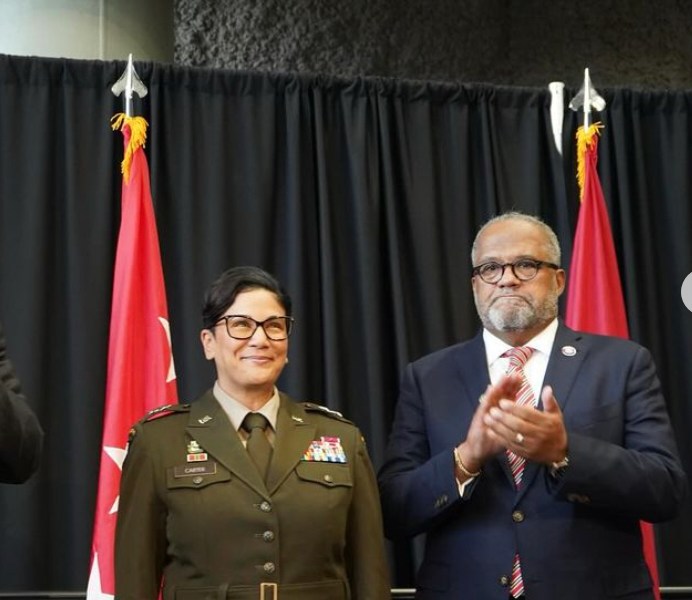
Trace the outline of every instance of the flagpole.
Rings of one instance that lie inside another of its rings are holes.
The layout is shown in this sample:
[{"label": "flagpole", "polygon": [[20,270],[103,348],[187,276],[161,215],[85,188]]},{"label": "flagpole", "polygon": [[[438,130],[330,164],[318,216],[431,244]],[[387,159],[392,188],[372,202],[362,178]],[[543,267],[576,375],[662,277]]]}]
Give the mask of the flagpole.
[{"label": "flagpole", "polygon": [[133,64],[133,56],[131,52],[128,56],[128,61],[125,70],[121,76],[111,88],[112,93],[116,96],[124,94],[124,110],[126,117],[132,117],[132,107],[133,91],[141,98],[145,97],[148,92],[147,88],[138,76]]},{"label": "flagpole", "polygon": [[119,485],[128,447],[128,433],[131,427],[150,410],[177,402],[176,378],[172,352],[169,320],[161,257],[147,161],[144,149],[148,124],[144,118],[132,115],[132,100],[135,93],[141,98],[147,94],[147,89],[136,74],[130,54],[125,71],[111,89],[116,96],[124,93],[125,111],[111,118],[111,128],[120,130],[123,138],[124,156],[121,166],[122,176],[121,221],[115,255],[102,440],[102,449],[92,543],[91,563],[85,600],[113,600],[115,593],[115,540],[116,522],[120,507]]},{"label": "flagpole", "polygon": [[[588,67],[584,72],[584,86],[568,105],[575,111],[583,106],[584,124],[577,132],[578,152],[578,174],[581,204],[574,239],[566,308],[565,323],[572,328],[591,333],[629,338],[626,310],[608,212],[597,171],[598,141],[600,123],[590,124],[591,107],[600,112],[605,108],[606,103],[592,85]],[[652,577],[654,597],[660,600],[660,593],[654,531],[652,524],[640,520],[643,556]]]},{"label": "flagpole", "polygon": [[[584,131],[588,130],[590,124],[591,102],[585,100],[583,104],[583,125]],[[587,66],[584,71],[584,95],[585,99],[590,99],[591,87],[590,83],[589,70]]]},{"label": "flagpole", "polygon": [[571,110],[576,111],[582,108],[584,117],[583,124],[583,129],[586,133],[590,125],[590,115],[593,109],[600,112],[604,110],[606,105],[605,101],[593,86],[590,77],[589,68],[584,68],[584,81],[582,87],[575,97],[570,101],[569,106]]},{"label": "flagpole", "polygon": [[569,108],[575,111],[582,107],[583,117],[583,126],[578,128],[576,133],[577,143],[577,177],[579,185],[580,200],[584,197],[586,174],[586,163],[589,152],[595,157],[595,149],[597,145],[597,138],[602,127],[601,123],[590,124],[592,107],[597,111],[603,111],[606,105],[605,100],[598,94],[591,81],[588,66],[584,71],[584,82],[581,89],[569,104]]}]

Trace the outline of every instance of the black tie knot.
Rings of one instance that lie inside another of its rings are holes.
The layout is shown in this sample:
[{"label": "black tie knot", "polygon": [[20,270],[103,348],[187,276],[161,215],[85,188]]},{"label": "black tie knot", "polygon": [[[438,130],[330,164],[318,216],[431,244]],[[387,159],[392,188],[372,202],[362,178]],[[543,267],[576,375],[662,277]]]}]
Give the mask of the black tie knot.
[{"label": "black tie knot", "polygon": [[259,413],[249,412],[246,416],[243,421],[241,426],[246,432],[250,433],[254,429],[260,428],[263,432],[267,428],[268,424],[268,420],[263,414]]}]

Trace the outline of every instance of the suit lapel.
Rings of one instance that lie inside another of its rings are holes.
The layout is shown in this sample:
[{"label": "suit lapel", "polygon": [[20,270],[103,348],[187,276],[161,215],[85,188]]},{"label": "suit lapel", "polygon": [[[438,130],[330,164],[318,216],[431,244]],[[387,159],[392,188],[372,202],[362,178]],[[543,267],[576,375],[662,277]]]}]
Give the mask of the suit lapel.
[{"label": "suit lapel", "polygon": [[568,328],[564,324],[560,323],[546,371],[543,386],[549,385],[553,388],[554,394],[563,413],[569,398],[569,394],[579,370],[588,353],[588,349],[582,334]]},{"label": "suit lapel", "polygon": [[263,496],[267,498],[267,490],[263,481],[225,413],[210,390],[198,400],[191,404],[190,416],[186,430],[189,435],[198,442],[207,453],[212,456],[237,477]]},{"label": "suit lapel", "polygon": [[310,420],[310,416],[297,404],[288,398],[285,394],[280,393],[280,406],[277,418],[276,437],[271,461],[269,467],[267,478],[267,485],[270,495],[273,494],[299,462],[311,443],[315,438],[316,427]]},{"label": "suit lapel", "polygon": [[478,405],[479,398],[486,389],[490,382],[486,353],[481,331],[481,332],[469,341],[462,349],[458,356],[457,362],[460,373],[461,382],[466,392],[466,400],[471,404],[474,413]]}]

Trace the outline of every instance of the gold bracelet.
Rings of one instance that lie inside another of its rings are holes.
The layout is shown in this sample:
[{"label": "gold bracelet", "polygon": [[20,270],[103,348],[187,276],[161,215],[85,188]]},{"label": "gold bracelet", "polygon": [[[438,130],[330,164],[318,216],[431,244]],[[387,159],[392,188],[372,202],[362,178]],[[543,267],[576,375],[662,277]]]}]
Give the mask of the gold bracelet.
[{"label": "gold bracelet", "polygon": [[482,473],[480,469],[476,472],[472,472],[467,469],[464,465],[458,452],[456,446],[453,451],[454,459],[456,467],[468,478],[473,478],[478,476]]}]

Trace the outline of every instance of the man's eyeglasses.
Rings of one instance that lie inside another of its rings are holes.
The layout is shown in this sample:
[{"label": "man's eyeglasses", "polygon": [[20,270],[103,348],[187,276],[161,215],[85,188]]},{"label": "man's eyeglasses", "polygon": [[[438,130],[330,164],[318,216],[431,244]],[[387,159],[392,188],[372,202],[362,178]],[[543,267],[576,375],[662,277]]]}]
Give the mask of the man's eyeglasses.
[{"label": "man's eyeglasses", "polygon": [[495,262],[488,262],[472,268],[472,276],[478,275],[485,283],[492,284],[498,283],[502,279],[506,267],[510,267],[515,277],[521,281],[529,281],[536,277],[538,272],[541,267],[548,267],[556,270],[560,268],[558,265],[549,262],[525,258],[509,263],[502,264]]},{"label": "man's eyeglasses", "polygon": [[290,335],[294,320],[291,316],[273,316],[268,318],[263,321],[258,321],[248,316],[242,315],[225,315],[219,319],[215,326],[219,326],[224,321],[228,335],[232,338],[242,340],[251,338],[254,334],[258,327],[262,327],[267,338],[273,341],[281,341],[287,339]]}]

